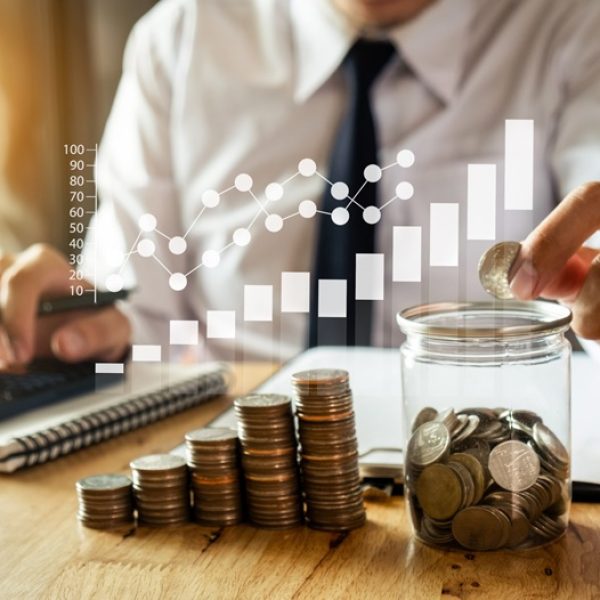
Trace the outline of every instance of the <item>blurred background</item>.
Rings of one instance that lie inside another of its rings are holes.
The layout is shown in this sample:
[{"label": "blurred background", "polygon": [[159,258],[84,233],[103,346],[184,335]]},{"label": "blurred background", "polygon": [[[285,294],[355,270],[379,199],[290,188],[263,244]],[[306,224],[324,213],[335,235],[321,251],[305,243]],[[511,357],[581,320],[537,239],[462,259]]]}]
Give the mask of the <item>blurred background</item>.
[{"label": "blurred background", "polygon": [[140,16],[150,9],[156,0],[0,0],[0,250],[17,251],[34,242],[46,241],[64,250],[66,239],[66,213],[68,202],[68,183],[67,160],[63,152],[63,145],[73,143],[93,146],[99,142],[121,72],[123,50],[129,31]]}]

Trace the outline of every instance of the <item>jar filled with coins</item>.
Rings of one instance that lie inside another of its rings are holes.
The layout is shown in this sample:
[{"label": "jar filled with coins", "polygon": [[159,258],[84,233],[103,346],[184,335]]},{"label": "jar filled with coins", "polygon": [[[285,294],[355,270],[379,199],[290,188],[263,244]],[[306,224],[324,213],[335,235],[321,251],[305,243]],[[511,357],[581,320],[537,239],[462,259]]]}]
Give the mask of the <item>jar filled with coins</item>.
[{"label": "jar filled with coins", "polygon": [[567,528],[570,493],[570,345],[564,336],[571,319],[571,311],[560,305],[541,301],[524,303],[515,301],[494,303],[445,303],[425,305],[404,310],[398,316],[398,324],[407,337],[401,348],[405,436],[405,495],[416,538],[432,546],[479,551],[507,549],[518,550],[544,545],[560,538]]}]

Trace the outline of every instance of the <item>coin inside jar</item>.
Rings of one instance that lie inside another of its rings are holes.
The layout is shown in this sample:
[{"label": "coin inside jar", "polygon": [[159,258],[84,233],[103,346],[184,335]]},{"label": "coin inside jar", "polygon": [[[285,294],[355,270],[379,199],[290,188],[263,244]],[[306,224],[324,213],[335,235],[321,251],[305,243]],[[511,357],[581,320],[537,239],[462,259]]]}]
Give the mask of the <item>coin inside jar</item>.
[{"label": "coin inside jar", "polygon": [[514,298],[510,286],[509,277],[511,268],[519,253],[521,246],[520,242],[508,241],[504,241],[493,246],[484,252],[480,259],[478,266],[478,273],[480,282],[485,291],[499,299],[505,300]]}]

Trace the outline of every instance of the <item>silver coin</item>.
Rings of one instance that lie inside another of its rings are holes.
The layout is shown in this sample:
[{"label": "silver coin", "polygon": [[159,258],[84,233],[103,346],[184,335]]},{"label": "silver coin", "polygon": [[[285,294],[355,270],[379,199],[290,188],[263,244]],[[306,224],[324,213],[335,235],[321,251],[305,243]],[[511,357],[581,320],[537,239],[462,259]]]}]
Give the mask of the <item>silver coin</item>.
[{"label": "silver coin", "polygon": [[256,408],[283,407],[291,405],[291,400],[288,396],[277,394],[253,394],[238,398],[234,402],[235,408]]},{"label": "silver coin", "polygon": [[134,460],[130,463],[130,468],[134,470],[149,471],[156,471],[167,470],[185,467],[186,461],[183,457],[172,454],[155,454],[141,457]]},{"label": "silver coin", "polygon": [[540,462],[538,456],[533,449],[523,442],[510,440],[497,445],[491,452],[489,458],[489,469],[494,481],[504,489],[514,492],[520,492],[526,490],[534,484],[540,472]]},{"label": "silver coin", "polygon": [[450,444],[450,434],[447,427],[443,423],[435,422],[427,422],[420,426],[411,437],[408,444],[407,453],[407,457],[415,465],[421,467],[427,466],[439,460],[448,452]]},{"label": "silver coin", "polygon": [[549,454],[560,466],[569,464],[569,454],[566,448],[553,432],[546,426],[543,423],[539,422],[533,425],[533,438],[538,447],[543,451]]},{"label": "silver coin", "polygon": [[496,244],[484,252],[480,259],[478,266],[478,273],[481,284],[485,291],[499,299],[505,300],[514,298],[509,283],[509,272],[520,250],[521,244],[518,242],[508,241]]},{"label": "silver coin", "polygon": [[197,442],[227,442],[237,440],[237,431],[225,428],[212,428],[208,427],[192,431],[185,434],[186,441]]},{"label": "silver coin", "polygon": [[104,490],[108,491],[113,490],[118,490],[123,488],[127,488],[131,485],[131,481],[129,477],[123,475],[113,474],[107,474],[105,475],[98,475],[92,476],[79,480],[76,485],[78,490],[86,490],[99,491]]}]

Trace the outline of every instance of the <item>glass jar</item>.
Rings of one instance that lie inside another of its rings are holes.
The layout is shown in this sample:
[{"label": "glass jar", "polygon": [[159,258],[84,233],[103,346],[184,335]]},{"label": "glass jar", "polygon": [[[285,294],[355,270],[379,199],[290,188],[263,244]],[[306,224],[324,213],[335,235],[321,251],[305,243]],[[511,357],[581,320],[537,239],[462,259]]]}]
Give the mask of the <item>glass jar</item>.
[{"label": "glass jar", "polygon": [[504,303],[438,303],[406,309],[398,314],[398,324],[406,336],[401,352],[405,436],[405,493],[415,535],[421,541],[437,547],[467,549],[476,551],[532,548],[554,541],[563,535],[567,527],[570,493],[570,345],[564,336],[571,319],[571,312],[561,305],[545,302],[508,302]]}]

